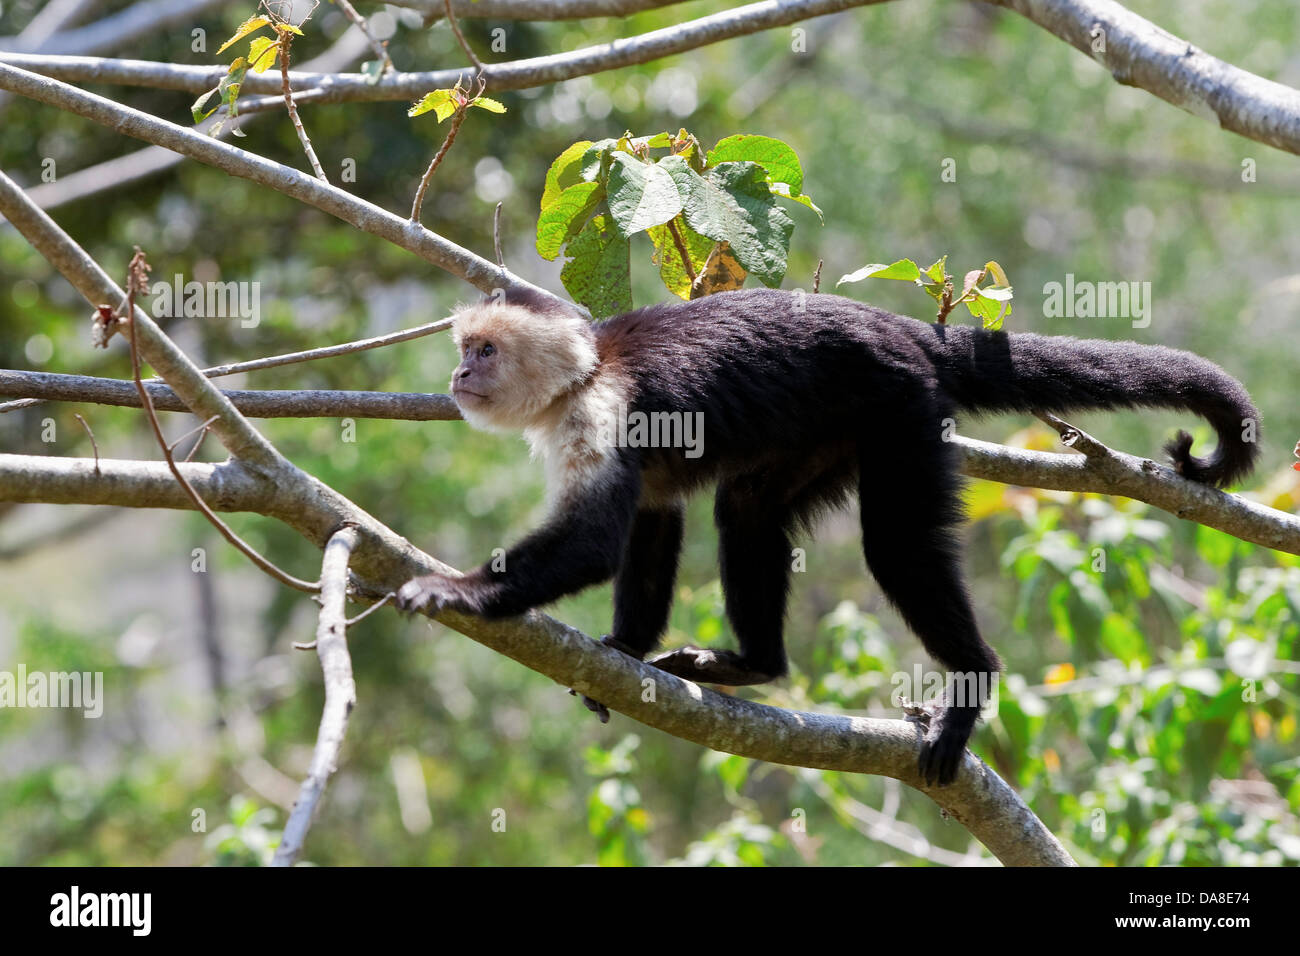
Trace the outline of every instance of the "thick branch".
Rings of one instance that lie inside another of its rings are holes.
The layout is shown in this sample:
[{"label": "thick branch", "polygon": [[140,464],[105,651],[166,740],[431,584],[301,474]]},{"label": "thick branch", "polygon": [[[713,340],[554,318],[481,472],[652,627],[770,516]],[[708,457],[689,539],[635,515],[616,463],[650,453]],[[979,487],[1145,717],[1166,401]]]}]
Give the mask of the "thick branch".
[{"label": "thick branch", "polygon": [[0,64],[0,87],[80,115],[114,130],[175,151],[236,176],[264,185],[311,205],[412,252],[487,292],[504,285],[522,285],[534,290],[544,298],[557,299],[552,293],[532,285],[484,259],[424,228],[299,171],[66,84]]},{"label": "thick branch", "polygon": [[350,713],[356,703],[356,691],[346,639],[346,621],[345,606],[349,559],[359,540],[355,528],[345,527],[332,536],[326,545],[321,572],[321,602],[316,639],[316,648],[322,668],[325,691],[325,701],[316,744],[308,771],[272,862],[272,866],[292,866],[300,854],[329,777],[336,769]]},{"label": "thick branch", "polygon": [[[187,407],[203,419],[217,417],[212,430],[230,452],[252,463],[266,467],[279,466],[284,461],[271,445],[250,425],[141,309],[136,308],[131,320],[146,358],[156,371],[171,384]],[[36,208],[13,181],[0,171],[0,211],[48,262],[54,265],[90,304],[105,303],[115,305],[123,300],[123,293],[105,272],[42,211]]]},{"label": "thick branch", "polygon": [[[1099,456],[1028,451],[957,436],[953,438],[964,456],[963,471],[969,476],[1024,486],[1055,490],[1120,495],[1151,504],[1172,514],[1226,532],[1242,540],[1289,553],[1300,554],[1300,517],[1184,479],[1165,465],[1100,446]],[[235,406],[250,417],[351,417],[426,421],[459,420],[460,413],[451,396],[435,394],[298,390],[222,390]],[[139,404],[132,383],[92,377],[0,369],[0,394],[131,407]],[[186,409],[164,385],[149,386],[159,410],[182,411]]]},{"label": "thick branch", "polygon": [[1120,495],[1151,504],[1172,514],[1226,532],[1242,540],[1292,554],[1300,554],[1300,517],[1182,478],[1170,468],[1147,459],[1112,450],[1099,457],[1022,450],[957,436],[952,439],[962,452],[965,475],[1011,484],[1055,490]]},{"label": "thick branch", "polygon": [[1014,10],[1064,40],[1106,68],[1118,82],[1143,89],[1195,115],[1248,138],[1300,155],[1300,91],[1257,76],[1216,58],[1132,12],[1113,0],[988,0],[994,4]]},{"label": "thick branch", "polygon": [[[889,775],[927,793],[1007,865],[1069,865],[1068,855],[1003,780],[970,755],[955,785],[927,790],[916,769],[921,730],[906,721],[831,716],[783,710],[704,690],[634,660],[535,610],[521,617],[494,621],[448,613],[439,620],[468,637],[652,727],[714,749],[783,764]],[[377,595],[387,593],[415,575],[453,570],[417,550],[338,493],[316,483],[279,485],[235,463],[180,465],[212,507],[254,511],[279,519],[320,543],[352,516],[362,523],[363,537],[351,564],[366,589]],[[144,507],[186,507],[188,502],[164,464],[102,460],[100,477],[95,477],[93,460],[0,454],[0,500],[100,503]],[[656,680],[656,701],[642,701],[643,680]]]},{"label": "thick branch", "polygon": [[[424,421],[460,419],[460,415],[452,397],[442,394],[317,390],[244,390],[222,389],[221,393],[244,415],[256,418],[305,417],[346,417]],[[0,395],[59,401],[85,402],[118,407],[140,407],[140,400],[133,383],[121,380],[73,375],[0,369]],[[157,409],[161,411],[190,411],[167,385],[150,382],[147,387]]]},{"label": "thick branch", "polygon": [[[624,17],[639,12],[678,4],[685,0],[452,0],[451,5],[455,16],[462,19],[481,19],[539,21],[562,20],[612,16]],[[396,0],[390,5],[417,10],[430,16],[428,22],[434,22],[444,15],[444,0]]]},{"label": "thick branch", "polygon": [[[49,209],[156,175],[184,161],[185,157],[170,150],[155,146],[148,147],[68,174],[61,174],[55,182],[34,184],[27,190],[30,197],[40,208]],[[330,72],[342,69],[351,64],[368,49],[366,36],[358,29],[351,26],[332,46],[320,55],[301,64],[302,69]],[[265,113],[282,105],[282,97],[268,96],[240,102],[238,128],[242,129]],[[196,127],[200,132],[209,133],[211,127],[223,118],[223,111],[219,111]],[[226,122],[218,132],[217,137],[231,136],[237,124]]]},{"label": "thick branch", "polygon": [[[488,91],[523,89],[648,62],[740,36],[888,0],[766,0],[621,40],[559,54],[490,65]],[[116,83],[199,93],[215,87],[227,68],[186,66],[148,61],[0,53],[0,61],[70,82]],[[468,66],[448,70],[387,74],[376,83],[362,74],[290,73],[293,90],[320,88],[322,95],[313,102],[343,102],[412,100],[435,88],[448,88],[469,71]],[[273,93],[280,88],[276,78],[249,73],[242,88],[244,93]]]}]

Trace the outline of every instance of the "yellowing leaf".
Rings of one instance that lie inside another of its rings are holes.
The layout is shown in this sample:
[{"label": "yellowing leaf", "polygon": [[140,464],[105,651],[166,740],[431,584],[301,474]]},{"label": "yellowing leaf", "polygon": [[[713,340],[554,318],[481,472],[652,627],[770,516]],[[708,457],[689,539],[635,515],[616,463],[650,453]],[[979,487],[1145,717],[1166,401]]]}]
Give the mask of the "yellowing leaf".
[{"label": "yellowing leaf", "polygon": [[275,64],[279,48],[277,40],[261,37],[253,39],[250,44],[250,50],[248,58],[250,68],[257,73],[262,73]]},{"label": "yellowing leaf", "polygon": [[266,16],[255,16],[249,18],[242,23],[234,34],[217,51],[218,55],[244,37],[249,35],[266,26],[270,25],[271,21]]},{"label": "yellowing leaf", "polygon": [[408,110],[408,117],[415,117],[433,111],[440,123],[455,113],[457,108],[457,102],[452,90],[446,89],[439,89],[428,93]]},{"label": "yellowing leaf", "polygon": [[486,97],[479,97],[472,101],[470,105],[496,113],[502,114],[506,112],[506,107],[498,101],[494,99]]},{"label": "yellowing leaf", "polygon": [[1045,683],[1049,685],[1061,684],[1066,683],[1075,679],[1076,674],[1074,666],[1068,662],[1056,665],[1048,669],[1045,679]]}]

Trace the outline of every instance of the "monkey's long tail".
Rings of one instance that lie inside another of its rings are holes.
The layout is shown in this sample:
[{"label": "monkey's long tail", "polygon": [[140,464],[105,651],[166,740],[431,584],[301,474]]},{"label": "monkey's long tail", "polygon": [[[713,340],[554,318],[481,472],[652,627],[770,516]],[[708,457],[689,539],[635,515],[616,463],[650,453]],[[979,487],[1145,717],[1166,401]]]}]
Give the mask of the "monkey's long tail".
[{"label": "monkey's long tail", "polygon": [[1192,437],[1183,430],[1164,447],[1176,471],[1188,479],[1223,488],[1250,474],[1259,455],[1259,414],[1243,386],[1216,364],[1190,352],[1139,343],[1040,336],[1032,333],[992,333],[969,327],[933,327],[925,343],[938,371],[940,382],[959,407],[976,412],[1030,412],[1040,410],[1053,413],[1149,407],[1188,410],[1206,419],[1216,431],[1219,445],[1207,459],[1191,456]]}]

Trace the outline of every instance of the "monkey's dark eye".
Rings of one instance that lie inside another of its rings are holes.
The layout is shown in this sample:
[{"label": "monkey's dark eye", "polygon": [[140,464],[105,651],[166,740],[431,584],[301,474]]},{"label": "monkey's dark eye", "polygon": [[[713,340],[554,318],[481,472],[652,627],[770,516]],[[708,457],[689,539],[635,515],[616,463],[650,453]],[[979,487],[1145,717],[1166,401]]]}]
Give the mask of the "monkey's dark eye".
[{"label": "monkey's dark eye", "polygon": [[482,346],[479,351],[480,357],[487,358],[494,354],[496,350],[492,344],[489,343]]}]

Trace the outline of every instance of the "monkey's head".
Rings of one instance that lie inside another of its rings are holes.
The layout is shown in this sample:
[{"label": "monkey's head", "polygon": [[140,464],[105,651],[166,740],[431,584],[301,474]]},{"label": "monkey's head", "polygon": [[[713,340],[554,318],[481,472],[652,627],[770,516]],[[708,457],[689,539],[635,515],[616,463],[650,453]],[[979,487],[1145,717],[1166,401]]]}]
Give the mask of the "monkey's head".
[{"label": "monkey's head", "polygon": [[517,293],[488,299],[458,310],[454,318],[453,336],[462,358],[451,379],[451,392],[465,420],[478,429],[518,432],[538,423],[543,414],[560,398],[588,380],[598,363],[595,339],[588,322],[578,314],[540,299],[523,299]]}]

